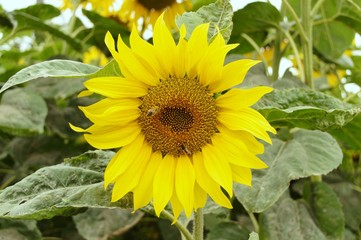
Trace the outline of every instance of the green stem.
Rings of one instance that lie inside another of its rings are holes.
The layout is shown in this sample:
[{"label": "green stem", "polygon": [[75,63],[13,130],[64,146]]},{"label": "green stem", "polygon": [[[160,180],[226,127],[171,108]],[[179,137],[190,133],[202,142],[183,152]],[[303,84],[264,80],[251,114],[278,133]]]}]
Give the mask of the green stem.
[{"label": "green stem", "polygon": [[305,83],[312,89],[314,88],[313,83],[312,75],[313,71],[313,61],[312,30],[312,26],[311,5],[311,0],[303,0],[301,6],[301,12],[302,26],[306,36],[306,39],[303,39],[302,43],[302,47],[304,58],[304,69]]},{"label": "green stem", "polygon": [[358,96],[361,92],[361,90],[359,90],[359,91],[350,95],[343,100],[343,102],[347,103],[348,102],[353,99],[353,98]]},{"label": "green stem", "polygon": [[282,35],[280,30],[278,29],[275,40],[273,57],[272,66],[272,79],[273,81],[277,81],[278,79],[279,70],[281,58],[281,50]]},{"label": "green stem", "polygon": [[194,231],[193,229],[194,240],[203,240],[203,233],[204,223],[203,214],[203,210],[204,209],[200,208],[195,212],[194,213]]},{"label": "green stem", "polygon": [[268,73],[267,69],[268,67],[267,62],[263,55],[263,54],[260,48],[256,42],[248,35],[244,33],[241,34],[241,35],[255,50],[260,57],[263,63],[266,70],[267,75]]},{"label": "green stem", "polygon": [[190,232],[188,231],[186,227],[182,225],[179,221],[174,221],[174,216],[167,211],[165,210],[164,209],[161,213],[162,216],[169,220],[173,223],[173,222],[175,223],[174,224],[185,238],[185,239],[189,240],[193,240],[193,238]]},{"label": "green stem", "polygon": [[290,33],[282,28],[279,28],[279,30],[281,30],[289,42],[291,46],[297,65],[301,81],[304,82],[305,82],[304,70],[300,55],[296,44],[293,37],[290,34]]},{"label": "green stem", "polygon": [[252,212],[248,212],[248,214],[251,220],[254,227],[255,232],[257,232],[258,234],[259,230],[259,224],[256,218]]},{"label": "green stem", "polygon": [[320,175],[315,175],[310,177],[311,181],[312,182],[316,183],[317,182],[322,182],[322,176]]},{"label": "green stem", "polygon": [[289,3],[288,0],[282,0],[283,4],[285,5],[287,9],[291,14],[292,15],[297,26],[299,30],[300,34],[300,35],[304,40],[308,41],[307,37],[302,26],[300,21],[299,18],[296,13],[292,7]]},{"label": "green stem", "polygon": [[325,0],[320,0],[316,1],[316,2],[313,8],[310,13],[310,14],[313,18],[315,14],[322,5],[323,4]]}]

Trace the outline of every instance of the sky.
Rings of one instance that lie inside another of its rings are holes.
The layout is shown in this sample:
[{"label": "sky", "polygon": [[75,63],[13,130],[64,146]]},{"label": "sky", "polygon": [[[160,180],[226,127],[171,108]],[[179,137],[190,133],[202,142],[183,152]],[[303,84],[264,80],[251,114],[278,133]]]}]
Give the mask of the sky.
[{"label": "sky", "polygon": [[[5,10],[10,11],[17,9],[23,8],[27,6],[32,5],[36,3],[36,0],[0,0],[0,4],[2,5]],[[231,0],[231,4],[233,5],[234,10],[236,10],[242,8],[249,3],[253,2],[257,2],[254,0]],[[61,0],[44,0],[45,3],[52,4],[57,7],[61,6],[63,1]],[[271,0],[270,2],[278,8],[279,8],[281,4],[281,0]],[[265,0],[261,0],[262,2],[266,2]],[[122,0],[118,0],[119,3]]]}]

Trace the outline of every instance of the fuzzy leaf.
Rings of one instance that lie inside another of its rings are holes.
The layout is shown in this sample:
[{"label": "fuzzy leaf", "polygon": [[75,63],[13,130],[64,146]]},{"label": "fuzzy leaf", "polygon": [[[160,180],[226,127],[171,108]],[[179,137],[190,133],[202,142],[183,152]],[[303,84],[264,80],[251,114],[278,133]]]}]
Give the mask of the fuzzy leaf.
[{"label": "fuzzy leaf", "polygon": [[304,197],[308,202],[312,209],[319,227],[328,238],[329,239],[343,239],[345,228],[345,220],[341,204],[337,196],[330,186],[325,183],[321,182],[315,182],[317,183],[306,184]]},{"label": "fuzzy leaf", "polygon": [[253,175],[252,188],[242,185],[235,184],[235,195],[247,210],[251,212],[261,212],[273,205],[287,189],[291,180],[302,178],[314,175],[318,175],[327,174],[338,166],[342,161],[342,152],[336,141],[327,133],[319,131],[313,131],[300,129],[293,134],[293,139],[285,142],[278,139],[273,139],[273,145],[266,145],[265,152],[260,158],[268,165],[268,168],[263,170],[254,170]]},{"label": "fuzzy leaf", "polygon": [[90,74],[94,73],[99,70],[99,68],[91,65],[84,64],[79,62],[67,60],[50,60],[52,61],[47,61],[36,64],[23,69],[14,75],[4,84],[0,90],[0,93],[13,86],[27,82],[32,80],[48,78],[86,78]]},{"label": "fuzzy leaf", "polygon": [[361,112],[361,107],[343,103],[341,100],[325,94],[316,91],[305,89],[296,88],[296,89],[275,90],[269,94],[265,95],[255,106],[258,111],[265,116],[268,121],[275,127],[286,127],[284,126],[324,130],[339,128],[343,126],[353,119],[357,114]]},{"label": "fuzzy leaf", "polygon": [[265,212],[261,214],[260,219],[260,238],[266,240],[287,240],[291,239],[304,240],[326,240],[326,237],[317,226],[313,220],[312,217],[308,211],[308,208],[304,201],[295,201],[289,198],[281,200],[276,204]]},{"label": "fuzzy leaf", "polygon": [[108,162],[115,153],[108,151],[90,151],[77,157],[66,159],[64,163],[40,169],[14,185],[0,191],[0,217],[3,218],[15,219],[19,218],[24,219],[36,219],[34,220],[46,219],[61,215],[72,215],[81,211],[86,207],[97,208],[116,208],[114,207],[128,208],[132,207],[132,200],[130,194],[115,203],[110,203],[111,195],[110,191],[105,191],[103,184],[103,171]]},{"label": "fuzzy leaf", "polygon": [[176,23],[179,27],[185,23],[187,32],[186,38],[189,38],[194,28],[200,24],[205,23],[211,23],[208,33],[208,38],[211,39],[219,32],[220,32],[227,43],[229,39],[231,34],[233,24],[232,20],[233,12],[232,6],[228,0],[218,0],[215,2],[204,6],[200,8],[195,12],[187,12],[182,15],[176,19]]},{"label": "fuzzy leaf", "polygon": [[109,209],[89,208],[86,212],[78,214],[73,217],[76,226],[80,234],[87,240],[109,239],[111,237],[120,235],[124,233],[140,221],[144,213],[138,211],[132,214],[130,209]]},{"label": "fuzzy leaf", "polygon": [[47,107],[45,102],[42,98],[37,95],[19,89],[15,89],[7,92],[3,94],[1,101],[0,108],[0,131],[1,131],[17,136],[27,136],[32,135],[39,134],[43,133],[43,130],[47,113]]}]

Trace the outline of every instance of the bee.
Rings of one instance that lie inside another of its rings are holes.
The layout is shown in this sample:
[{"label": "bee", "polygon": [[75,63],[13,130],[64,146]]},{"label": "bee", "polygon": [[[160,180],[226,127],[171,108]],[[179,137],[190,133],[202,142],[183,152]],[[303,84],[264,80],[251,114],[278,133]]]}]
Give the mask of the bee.
[{"label": "bee", "polygon": [[155,115],[159,112],[159,107],[158,106],[154,106],[152,107],[148,110],[146,115],[149,117],[151,117]]},{"label": "bee", "polygon": [[182,144],[181,147],[184,152],[188,155],[192,155],[191,151],[188,149],[186,145]]}]

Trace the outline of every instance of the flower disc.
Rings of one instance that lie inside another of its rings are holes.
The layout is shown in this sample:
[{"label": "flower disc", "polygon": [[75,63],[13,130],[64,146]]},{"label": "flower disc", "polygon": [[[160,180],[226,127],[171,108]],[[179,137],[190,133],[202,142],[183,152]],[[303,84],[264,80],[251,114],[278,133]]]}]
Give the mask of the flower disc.
[{"label": "flower disc", "polygon": [[217,130],[217,109],[213,95],[207,88],[201,85],[197,79],[191,79],[185,78],[172,78],[165,81],[161,81],[159,85],[150,88],[148,94],[142,98],[141,115],[139,118],[139,123],[145,136],[146,141],[151,145],[154,151],[160,151],[163,155],[170,154],[178,157],[183,154],[190,155],[197,151],[200,151],[203,146],[211,142],[211,137]]}]

